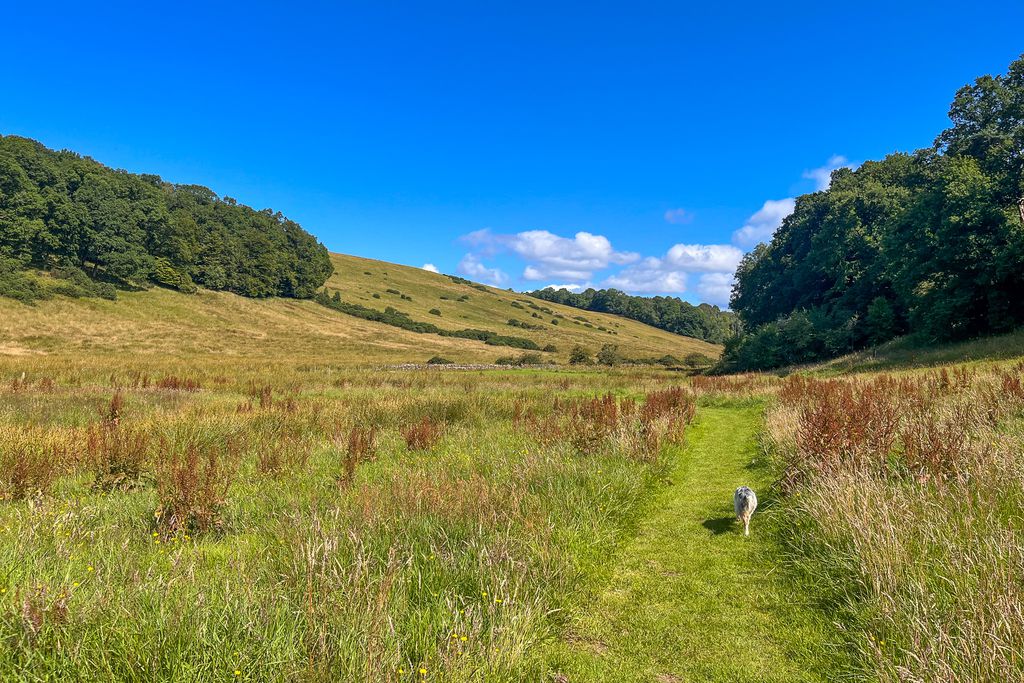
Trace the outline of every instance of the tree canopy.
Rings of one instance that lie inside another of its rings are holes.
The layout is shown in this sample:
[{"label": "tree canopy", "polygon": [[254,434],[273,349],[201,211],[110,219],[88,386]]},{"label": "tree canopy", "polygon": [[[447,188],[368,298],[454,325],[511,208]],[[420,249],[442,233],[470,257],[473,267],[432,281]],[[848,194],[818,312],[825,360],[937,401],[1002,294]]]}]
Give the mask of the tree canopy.
[{"label": "tree canopy", "polygon": [[605,289],[597,290],[590,288],[577,294],[564,289],[547,288],[529,293],[533,297],[585,310],[615,314],[671,332],[715,343],[721,343],[738,332],[738,320],[732,313],[709,304],[694,305],[675,297],[645,297],[629,295],[616,289]]},{"label": "tree canopy", "polygon": [[798,197],[795,208],[770,241],[747,254],[738,269],[731,304],[743,322],[747,334],[728,343],[722,366],[728,369],[758,369],[818,360],[912,333],[923,342],[947,341],[1009,330],[1024,323],[1024,55],[1002,76],[985,76],[957,92],[950,109],[951,127],[939,134],[933,147],[909,154],[897,153],[854,169],[836,170],[829,189]]},{"label": "tree canopy", "polygon": [[170,184],[153,175],[139,175],[113,169],[71,152],[50,150],[35,141],[15,136],[0,136],[0,261],[44,269],[81,269],[91,277],[134,287],[150,282],[192,292],[196,285],[252,297],[312,297],[333,271],[327,250],[296,223],[269,209],[257,211],[201,186]]}]

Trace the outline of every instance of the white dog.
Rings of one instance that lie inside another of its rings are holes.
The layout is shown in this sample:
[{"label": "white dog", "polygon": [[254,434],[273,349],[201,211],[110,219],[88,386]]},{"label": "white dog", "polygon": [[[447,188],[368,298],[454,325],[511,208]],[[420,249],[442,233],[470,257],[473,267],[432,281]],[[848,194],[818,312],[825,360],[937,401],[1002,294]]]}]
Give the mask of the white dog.
[{"label": "white dog", "polygon": [[750,519],[757,507],[757,498],[755,492],[747,486],[741,486],[734,492],[734,508],[737,519],[743,522],[745,535],[749,537],[749,525]]}]

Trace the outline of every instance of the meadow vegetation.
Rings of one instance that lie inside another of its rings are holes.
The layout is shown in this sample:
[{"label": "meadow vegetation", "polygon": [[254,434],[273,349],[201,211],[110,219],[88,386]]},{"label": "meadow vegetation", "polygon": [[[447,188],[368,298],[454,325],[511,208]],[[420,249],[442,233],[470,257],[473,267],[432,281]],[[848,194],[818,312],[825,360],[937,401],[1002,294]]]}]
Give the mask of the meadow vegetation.
[{"label": "meadow vegetation", "polygon": [[1024,482],[1021,459],[1024,448],[1024,364],[980,368],[955,367],[921,373],[820,379],[792,376],[776,385],[777,401],[767,413],[764,446],[778,464],[791,555],[806,584],[835,614],[858,653],[864,675],[887,681],[979,681],[1016,680],[1024,676],[1024,540],[1021,523],[1024,518]]},{"label": "meadow vegetation", "polygon": [[[113,356],[80,353],[0,356],[0,678],[158,680],[205,678],[398,681],[645,680],[656,674],[730,680],[742,666],[764,667],[762,680],[1004,680],[1022,674],[1024,633],[1021,454],[1024,450],[1024,365],[1010,361],[830,377],[828,367],[781,377],[759,374],[687,377],[661,368],[592,366],[498,370],[388,369],[197,355],[186,360],[144,353],[118,364]],[[753,481],[763,502],[748,543],[729,531],[730,488]],[[759,618],[741,633],[716,601],[727,595],[729,604],[753,605]],[[687,649],[686,661],[665,657],[660,642]],[[700,649],[709,639],[728,647],[719,653]],[[659,566],[664,582],[643,570]]]},{"label": "meadow vegetation", "polygon": [[624,534],[636,502],[648,496],[695,412],[694,398],[670,377],[631,373],[375,371],[312,366],[266,369],[222,363],[201,367],[166,362],[157,370],[6,357],[0,389],[0,568],[0,678],[80,680],[285,679],[320,680],[537,680],[549,673],[540,645],[559,636],[563,614],[587,593],[589,572]]}]

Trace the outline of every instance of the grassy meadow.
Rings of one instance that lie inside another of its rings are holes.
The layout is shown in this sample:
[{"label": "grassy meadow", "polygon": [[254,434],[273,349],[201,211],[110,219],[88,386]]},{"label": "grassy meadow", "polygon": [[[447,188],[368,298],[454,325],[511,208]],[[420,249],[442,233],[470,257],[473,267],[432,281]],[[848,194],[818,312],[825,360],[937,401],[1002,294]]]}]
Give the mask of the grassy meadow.
[{"label": "grassy meadow", "polygon": [[[417,334],[339,314],[313,303],[154,291],[124,294],[118,302],[54,299],[32,307],[1,301],[0,371],[0,681],[306,680],[425,681],[986,681],[1024,678],[1024,545],[1021,534],[1024,511],[1024,367],[1016,356],[1020,335],[928,352],[883,347],[876,355],[775,375],[693,376],[651,367],[450,370],[373,364],[422,359],[445,345],[473,361],[508,352],[468,340]],[[386,266],[410,316],[436,298],[459,326],[499,325],[506,311],[462,310],[447,292],[475,291],[495,309],[516,299],[422,271]],[[581,343],[600,333],[654,353],[671,351],[657,331],[617,318],[602,325],[619,335],[579,326]],[[747,539],[731,521],[731,492],[742,483],[756,487],[761,503]],[[557,326],[532,333],[565,349],[576,338]]]},{"label": "grassy meadow", "polygon": [[221,365],[218,374],[178,369],[152,374],[123,365],[99,373],[34,365],[22,358],[6,358],[0,395],[0,498],[0,678],[38,680],[515,680],[546,675],[542,644],[558,635],[562,612],[579,602],[590,572],[624,535],[637,501],[654,488],[693,413],[693,399],[664,378],[624,373],[365,371],[313,366],[269,373]]}]

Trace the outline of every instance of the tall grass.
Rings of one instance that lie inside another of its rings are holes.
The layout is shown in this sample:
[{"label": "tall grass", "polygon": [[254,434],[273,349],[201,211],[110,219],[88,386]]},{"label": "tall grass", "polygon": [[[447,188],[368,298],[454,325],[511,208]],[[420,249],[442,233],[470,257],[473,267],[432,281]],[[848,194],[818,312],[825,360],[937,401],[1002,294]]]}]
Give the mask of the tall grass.
[{"label": "tall grass", "polygon": [[1024,544],[1021,522],[1024,518],[1024,394],[1021,390],[1022,366],[1005,369],[940,371],[911,376],[821,380],[790,377],[779,391],[779,403],[767,416],[765,442],[784,470],[783,487],[789,493],[790,539],[794,559],[811,583],[841,614],[868,673],[885,681],[979,681],[1020,680],[1024,675]]},{"label": "tall grass", "polygon": [[[44,358],[0,362],[0,458],[0,530],[0,679],[121,680],[539,680],[548,674],[537,646],[561,632],[560,614],[585,600],[586,568],[599,562],[619,537],[631,511],[656,482],[660,465],[693,414],[693,400],[668,374],[653,372],[483,374],[345,370],[312,364],[249,364],[243,359],[185,366],[142,357],[112,369],[85,356],[76,364]],[[597,441],[587,442],[582,416],[607,412]],[[551,439],[533,428],[549,424]]]}]

